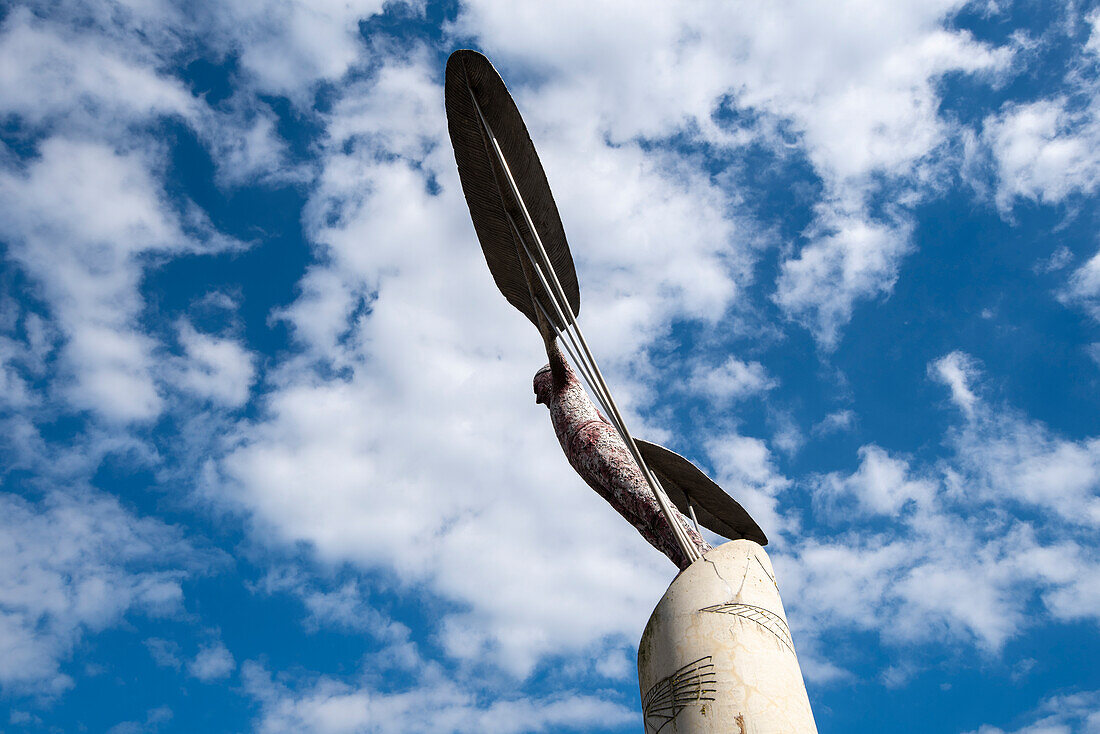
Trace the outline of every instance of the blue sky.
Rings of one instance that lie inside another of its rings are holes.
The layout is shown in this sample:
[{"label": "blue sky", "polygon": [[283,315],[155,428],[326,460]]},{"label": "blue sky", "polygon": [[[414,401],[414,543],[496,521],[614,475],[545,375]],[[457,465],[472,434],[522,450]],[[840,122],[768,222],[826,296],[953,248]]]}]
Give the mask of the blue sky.
[{"label": "blue sky", "polygon": [[1100,11],[1090,4],[1021,2],[620,3],[405,3],[264,1],[207,3],[64,1],[5,5],[0,25],[0,731],[638,732],[635,642],[674,570],[569,470],[530,382],[544,360],[535,330],[492,287],[459,187],[441,102],[444,59],[457,47],[486,52],[509,85],[541,154],[578,265],[584,327],[636,434],[691,456],[752,512],[765,529],[821,732],[1100,733],[1100,241]]}]

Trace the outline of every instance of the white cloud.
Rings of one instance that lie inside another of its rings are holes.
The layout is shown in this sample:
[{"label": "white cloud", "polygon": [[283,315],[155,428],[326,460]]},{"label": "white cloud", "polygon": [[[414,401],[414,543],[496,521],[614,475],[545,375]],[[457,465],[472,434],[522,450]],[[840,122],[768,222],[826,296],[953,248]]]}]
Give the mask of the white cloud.
[{"label": "white cloud", "polygon": [[769,537],[797,530],[797,523],[792,517],[781,517],[778,511],[778,495],[790,486],[790,481],[778,471],[773,457],[765,442],[759,439],[731,433],[706,442],[705,449],[716,471],[715,480],[728,493],[742,505]]},{"label": "white cloud", "polygon": [[144,721],[126,721],[115,725],[107,730],[107,734],[148,734],[158,731],[161,725],[171,720],[173,716],[172,710],[166,706],[159,706],[148,711]]},{"label": "white cloud", "polygon": [[1065,303],[1079,306],[1089,313],[1093,319],[1100,321],[1100,252],[1099,252],[1072,273],[1066,286],[1058,296]]},{"label": "white cloud", "polygon": [[248,182],[300,179],[303,172],[286,162],[286,145],[275,129],[276,118],[269,105],[244,88],[214,109],[203,98],[194,96],[184,82],[166,73],[181,42],[190,32],[209,41],[219,35],[215,27],[203,26],[192,28],[172,7],[144,3],[140,14],[120,9],[111,19],[99,18],[91,7],[67,8],[51,3],[48,21],[36,17],[26,8],[15,9],[5,20],[0,32],[0,117],[18,120],[21,125],[42,132],[71,138],[103,141],[121,150],[145,147],[148,152],[161,146],[147,138],[147,126],[168,118],[186,123],[209,148],[219,184],[236,185]]},{"label": "white cloud", "polygon": [[[775,561],[794,625],[809,636],[811,655],[820,647],[814,636],[831,629],[873,630],[888,644],[907,645],[935,640],[938,645],[975,645],[993,655],[1026,627],[1059,621],[1100,621],[1100,559],[1090,539],[1100,516],[1100,439],[1068,440],[1008,407],[990,406],[971,386],[977,372],[973,358],[956,351],[929,365],[929,375],[948,386],[963,415],[945,438],[951,453],[930,466],[918,467],[871,444],[860,449],[860,465],[852,474],[832,473],[809,488],[832,498],[816,506],[820,535],[803,538],[791,554],[777,555]],[[838,501],[847,497],[883,518],[885,528],[870,529]],[[1047,614],[1038,616],[1029,613],[1035,600],[1040,600]],[[1015,517],[1021,507],[1029,511],[1028,521]]]},{"label": "white cloud", "polygon": [[850,321],[855,303],[860,299],[890,293],[896,281],[901,257],[909,251],[909,227],[901,224],[883,224],[870,222],[860,214],[827,221],[824,233],[802,249],[797,257],[783,262],[774,299],[789,316],[814,331],[816,337],[827,348],[835,347],[840,337],[840,329]]},{"label": "white cloud", "polygon": [[1100,521],[1100,438],[1088,438],[1077,441],[1061,438],[1042,425],[1012,414],[986,413],[956,432],[955,440],[965,465],[973,474],[974,488],[989,493],[1002,493],[1016,501],[1055,513],[1069,523],[1096,527]]},{"label": "white cloud", "polygon": [[17,8],[8,15],[0,32],[0,115],[17,115],[26,123],[36,125],[65,123],[71,128],[100,130],[124,127],[132,121],[158,115],[172,115],[193,120],[199,111],[196,102],[180,81],[156,73],[152,56],[139,45],[113,43],[110,38],[86,32],[73,32],[36,19],[27,8]]},{"label": "white cloud", "polygon": [[[988,152],[993,162],[996,188],[995,201],[1004,215],[1009,216],[1012,207],[1019,199],[1053,205],[1061,203],[1075,195],[1092,195],[1100,185],[1100,105],[1097,101],[1096,50],[1098,41],[1097,14],[1094,10],[1083,19],[1091,26],[1091,33],[1080,53],[1069,57],[1061,89],[1056,94],[1023,103],[1009,101],[996,113],[988,115],[982,123],[981,141],[986,150],[972,149],[971,156]],[[1066,10],[1066,24],[1072,34],[1080,18],[1077,9]]]},{"label": "white cloud", "polygon": [[336,80],[361,58],[366,45],[360,33],[360,22],[383,10],[382,0],[325,0],[318,2],[267,0],[247,0],[243,2],[219,4],[212,9],[216,30],[214,34],[227,48],[240,53],[240,63],[252,83],[261,91],[284,95],[304,101],[303,97],[317,80]]},{"label": "white cloud", "polygon": [[1100,367],[1100,342],[1094,342],[1085,346],[1085,349],[1090,358]]},{"label": "white cloud", "polygon": [[[795,629],[811,637],[832,630],[862,630],[876,633],[885,643],[897,646],[935,641],[941,646],[976,647],[987,654],[996,654],[1006,641],[1036,621],[1025,614],[1028,602],[1035,594],[1058,588],[1059,584],[1042,576],[1031,563],[1046,550],[1036,543],[1030,530],[1020,523],[998,524],[995,537],[988,526],[976,534],[963,522],[938,507],[905,516],[886,533],[856,529],[839,537],[803,540],[794,554],[776,557],[777,572]],[[829,521],[843,527],[848,518],[833,516]],[[967,595],[958,595],[959,588],[967,588]]]},{"label": "white cloud", "polygon": [[346,581],[335,588],[326,588],[329,584],[320,583],[320,579],[311,578],[304,570],[295,566],[271,568],[254,590],[268,594],[287,593],[299,599],[308,613],[303,625],[310,633],[322,629],[339,629],[368,634],[374,639],[385,644],[391,653],[401,647],[416,648],[409,640],[410,632],[409,628],[383,614],[372,602],[368,588],[357,580]]},{"label": "white cloud", "polygon": [[180,387],[202,399],[210,400],[214,404],[230,408],[242,406],[248,399],[250,388],[255,376],[255,355],[244,348],[236,340],[199,333],[189,322],[183,321],[178,324],[178,337],[186,356],[176,363],[176,371],[172,378]]},{"label": "white cloud", "polygon": [[778,384],[776,380],[770,377],[762,364],[756,361],[747,363],[731,356],[718,367],[709,369],[700,364],[696,366],[688,383],[689,388],[707,397],[722,401],[729,401],[746,397],[773,389]]},{"label": "white cloud", "polygon": [[7,691],[47,696],[67,688],[72,683],[61,667],[83,635],[113,626],[129,613],[163,614],[177,611],[182,600],[181,581],[192,561],[191,550],[175,530],[155,520],[134,517],[111,498],[90,493],[82,496],[53,492],[37,504],[0,492],[0,665],[0,685]]},{"label": "white cloud", "polygon": [[476,732],[480,734],[518,734],[522,732],[585,730],[595,727],[620,726],[636,718],[636,713],[625,706],[590,695],[539,696],[513,699],[498,698],[490,703],[482,703],[474,692],[462,688],[431,663],[426,663],[418,670],[417,687],[397,692],[383,692],[326,678],[293,690],[276,681],[257,663],[249,661],[242,668],[247,692],[260,703],[261,711],[256,727],[263,734],[310,731],[320,734],[448,732]]},{"label": "white cloud", "polygon": [[[171,1],[87,3],[73,2],[38,3],[51,19],[79,30],[82,36],[101,39],[101,47],[121,49],[124,53],[172,60],[173,54],[195,43],[219,60],[230,55],[236,56],[240,70],[236,84],[254,93],[284,95],[307,106],[318,81],[339,79],[349,68],[366,60],[367,46],[360,32],[360,23],[383,10],[381,0],[326,0],[318,2],[267,0],[240,0],[208,7],[183,9]],[[140,97],[141,87],[136,87],[134,97]],[[109,74],[102,81],[112,82]],[[124,88],[122,97],[130,92]]]},{"label": "white cloud", "polygon": [[852,497],[863,511],[874,514],[889,515],[896,513],[910,500],[922,505],[930,501],[935,492],[935,485],[929,481],[910,478],[908,461],[890,456],[884,449],[875,445],[866,445],[859,449],[860,466],[853,474],[846,476],[835,473],[823,476],[819,489],[836,498]]},{"label": "white cloud", "polygon": [[169,204],[152,169],[157,164],[138,151],[120,152],[102,144],[51,137],[40,145],[40,156],[28,164],[25,171],[0,170],[0,234],[10,242],[10,256],[25,270],[41,290],[65,339],[62,354],[70,380],[69,398],[75,406],[91,410],[115,422],[153,419],[162,410],[162,397],[154,376],[156,342],[145,333],[138,321],[143,303],[139,291],[141,277],[151,258],[173,254],[218,252],[241,245],[218,234],[201,213],[194,210],[178,212]]},{"label": "white cloud", "polygon": [[1097,734],[1100,730],[1100,691],[1083,691],[1074,693],[1052,696],[1044,700],[1024,718],[1031,720],[1022,727],[1009,730],[990,725],[983,725],[976,731],[967,732],[967,734]]},{"label": "white cloud", "polygon": [[1047,273],[1056,272],[1063,269],[1072,262],[1074,257],[1072,252],[1066,245],[1062,244],[1048,257],[1038,262],[1033,266],[1033,270],[1038,273]]},{"label": "white cloud", "polygon": [[829,414],[812,428],[813,435],[821,436],[851,430],[857,419],[855,413],[849,409],[844,409]]},{"label": "white cloud", "polygon": [[190,662],[188,666],[188,672],[196,678],[204,682],[210,682],[228,677],[236,668],[236,664],[232,654],[220,640],[208,645],[203,645],[197,654]]},{"label": "white cloud", "polygon": [[790,457],[795,456],[805,443],[805,438],[798,424],[791,415],[783,411],[773,411],[769,417],[769,423],[773,424],[774,428],[771,441],[772,445]]},{"label": "white cloud", "polygon": [[180,657],[180,648],[178,644],[172,641],[159,638],[148,638],[144,643],[154,662],[159,666],[180,669],[182,665]]},{"label": "white cloud", "polygon": [[983,137],[992,150],[997,169],[998,187],[996,197],[998,206],[1006,212],[1018,198],[1050,204],[1059,203],[1074,193],[1092,194],[1100,184],[1100,157],[1096,153],[1100,138],[1100,109],[1089,108],[1082,112],[1072,112],[1066,97],[1039,100],[1030,104],[1013,105],[984,121]]},{"label": "white cloud", "polygon": [[959,468],[967,473],[968,492],[982,491],[986,497],[1005,497],[1052,512],[1071,524],[1096,525],[1100,520],[1100,438],[1063,439],[1041,423],[1032,421],[1010,409],[998,410],[982,402],[969,386],[977,374],[974,360],[962,352],[953,352],[930,365],[929,372],[951,388],[953,401],[962,408],[967,420],[951,434],[951,440],[959,456]]},{"label": "white cloud", "polygon": [[1089,52],[1100,55],[1100,11],[1094,10],[1086,16],[1086,20],[1091,26],[1090,34],[1085,47]]},{"label": "white cloud", "polygon": [[969,384],[979,375],[976,362],[970,356],[958,351],[954,351],[929,365],[929,374],[950,388],[952,401],[968,416],[972,416],[977,399]]},{"label": "white cloud", "polygon": [[617,680],[627,680],[636,669],[634,660],[623,649],[611,650],[594,664],[595,671],[606,678]]}]

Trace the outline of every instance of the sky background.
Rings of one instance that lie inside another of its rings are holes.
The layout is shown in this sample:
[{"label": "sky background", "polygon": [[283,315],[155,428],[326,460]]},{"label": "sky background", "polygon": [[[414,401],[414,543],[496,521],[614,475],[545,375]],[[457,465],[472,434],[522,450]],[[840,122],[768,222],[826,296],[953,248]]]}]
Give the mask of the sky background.
[{"label": "sky background", "polygon": [[535,329],[496,292],[472,229],[446,132],[442,85],[446,55],[464,46],[486,52],[510,87],[538,148],[571,243],[582,289],[581,321],[634,432],[691,457],[748,508],[766,532],[821,733],[1095,734],[1100,731],[1100,73],[1100,9],[1080,3],[827,0],[821,2],[557,3],[249,0],[211,3],[58,1],[4,4],[0,14],[0,732],[640,732],[634,645],[675,570],[569,470],[530,379],[545,360]]}]

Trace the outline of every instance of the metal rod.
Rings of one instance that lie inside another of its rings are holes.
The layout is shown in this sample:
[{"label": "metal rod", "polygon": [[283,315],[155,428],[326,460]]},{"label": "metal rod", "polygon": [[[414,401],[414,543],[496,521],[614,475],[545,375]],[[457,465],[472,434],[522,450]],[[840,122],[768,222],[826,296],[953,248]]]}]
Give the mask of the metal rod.
[{"label": "metal rod", "polygon": [[[562,346],[568,355],[571,361],[578,365],[579,370],[586,385],[596,398],[603,411],[604,416],[607,416],[610,412],[600,394],[594,386],[594,382],[589,373],[586,366],[578,358],[577,354],[567,341],[562,341]],[[607,420],[618,433],[620,428],[613,422],[613,418]],[[545,308],[539,303],[538,308],[545,314]]]},{"label": "metal rod", "polygon": [[[562,345],[578,368],[593,394],[604,409],[612,425],[621,436],[625,431],[625,426],[621,425],[608,406],[611,401],[609,392],[605,392],[606,385],[602,385],[594,378],[591,366],[583,358],[572,330],[567,327],[560,330],[554,327],[555,333],[566,335],[567,341],[563,341]],[[520,244],[527,255],[534,270],[544,288],[549,294],[549,287],[541,266],[535,261],[509,213],[508,216]],[[551,298],[551,303],[562,323],[566,322],[561,306],[556,299]],[[554,321],[546,311],[544,306],[536,298],[536,303],[545,318],[553,325]],[[569,349],[571,342],[574,349]]]},{"label": "metal rod", "polygon": [[[540,301],[535,297],[532,289],[532,300],[557,334],[564,334],[568,342],[562,342],[572,360],[577,366],[593,394],[597,399],[606,414],[611,414],[607,405],[609,396],[605,395],[591,373],[589,365],[579,357],[581,352],[573,332],[566,326],[560,330],[554,326],[555,322]],[[534,259],[511,215],[507,214],[515,235],[543,287],[549,295],[549,286],[540,266]],[[555,310],[561,323],[566,325],[566,320],[560,305],[556,300],[551,297],[551,303]],[[570,342],[574,349],[569,349]]]}]

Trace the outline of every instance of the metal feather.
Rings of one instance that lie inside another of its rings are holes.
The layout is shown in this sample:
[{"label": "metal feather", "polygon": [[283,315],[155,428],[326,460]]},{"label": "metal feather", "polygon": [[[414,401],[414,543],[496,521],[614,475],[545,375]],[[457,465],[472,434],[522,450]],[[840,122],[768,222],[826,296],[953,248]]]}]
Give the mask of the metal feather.
[{"label": "metal feather", "polygon": [[[576,271],[556,205],[539,158],[520,113],[502,80],[487,58],[473,50],[458,50],[449,57],[445,74],[445,100],[449,132],[463,190],[485,258],[495,282],[507,300],[538,327],[541,314],[534,298],[552,315],[550,295],[526,274],[517,235],[532,240],[524,218],[504,176],[485,130],[486,123],[494,134],[575,316],[580,312],[580,295]],[[559,331],[568,326],[555,320],[554,327]]]},{"label": "metal feather", "polygon": [[689,511],[689,504],[695,508],[699,523],[718,534],[731,539],[745,538],[756,542],[763,546],[768,544],[768,538],[745,509],[718,485],[686,458],[660,445],[639,439],[634,439],[646,463],[658,477],[670,500],[686,515]]}]

